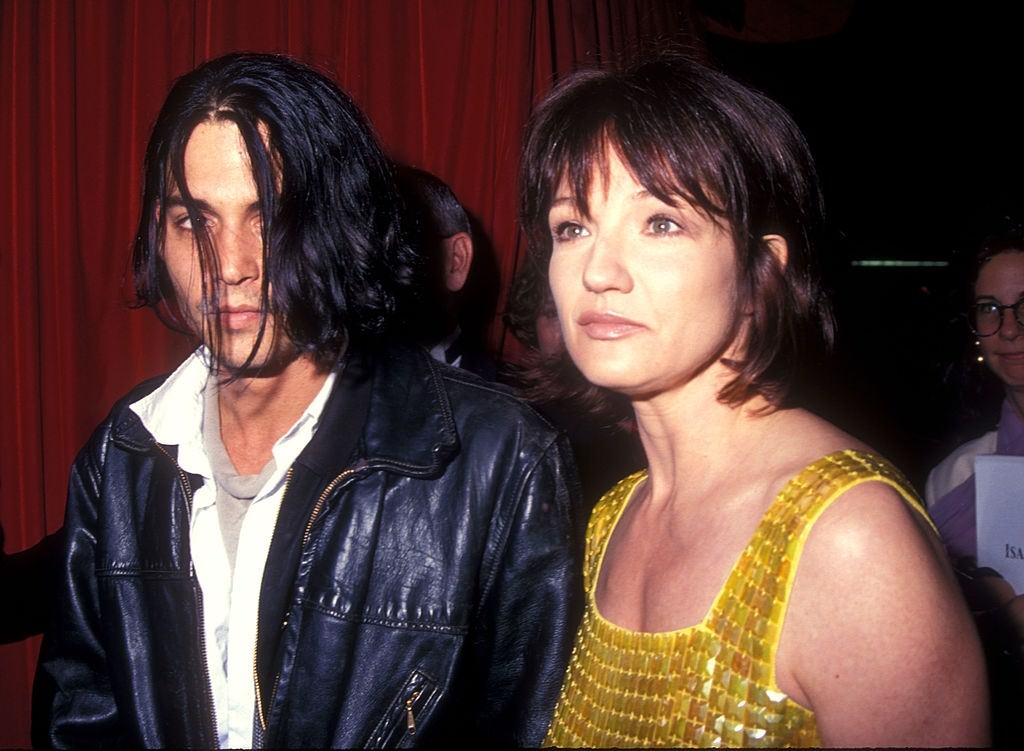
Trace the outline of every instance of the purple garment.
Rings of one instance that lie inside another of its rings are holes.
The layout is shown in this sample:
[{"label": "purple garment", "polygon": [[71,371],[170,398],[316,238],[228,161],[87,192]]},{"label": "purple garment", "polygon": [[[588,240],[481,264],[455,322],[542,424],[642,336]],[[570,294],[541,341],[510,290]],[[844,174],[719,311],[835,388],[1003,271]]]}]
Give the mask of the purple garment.
[{"label": "purple garment", "polygon": [[[975,477],[973,472],[966,480],[936,501],[931,510],[932,518],[952,560],[967,556],[976,559],[977,547],[975,508]],[[1004,400],[997,435],[996,455],[1024,456],[1024,422],[1009,400]]]}]

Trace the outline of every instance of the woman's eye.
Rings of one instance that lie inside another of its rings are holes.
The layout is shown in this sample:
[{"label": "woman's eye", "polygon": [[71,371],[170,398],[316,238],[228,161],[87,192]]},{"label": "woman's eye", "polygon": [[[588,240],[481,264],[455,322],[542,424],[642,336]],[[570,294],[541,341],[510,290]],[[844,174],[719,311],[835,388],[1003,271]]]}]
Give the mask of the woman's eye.
[{"label": "woman's eye", "polygon": [[682,227],[675,221],[667,217],[657,216],[648,220],[648,230],[651,234],[658,235],[666,235],[675,233],[681,231]]},{"label": "woman's eye", "polygon": [[581,225],[577,223],[568,221],[557,224],[553,229],[552,235],[555,241],[562,242],[569,241],[589,235],[589,232]]}]

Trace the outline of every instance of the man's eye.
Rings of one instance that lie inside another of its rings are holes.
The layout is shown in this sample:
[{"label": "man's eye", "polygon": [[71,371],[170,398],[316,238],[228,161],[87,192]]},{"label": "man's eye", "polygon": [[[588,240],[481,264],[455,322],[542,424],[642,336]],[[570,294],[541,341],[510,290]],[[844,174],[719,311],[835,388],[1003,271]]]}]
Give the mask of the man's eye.
[{"label": "man's eye", "polygon": [[552,234],[554,239],[559,242],[570,241],[582,237],[588,236],[589,232],[581,225],[577,223],[568,221],[560,223],[553,228]]},{"label": "man's eye", "polygon": [[176,228],[185,231],[190,231],[197,227],[202,226],[206,223],[201,214],[193,217],[186,212],[172,218],[172,222]]},{"label": "man's eye", "polygon": [[648,230],[651,234],[658,235],[666,235],[681,231],[682,227],[675,221],[667,217],[661,216],[656,216],[648,220]]}]

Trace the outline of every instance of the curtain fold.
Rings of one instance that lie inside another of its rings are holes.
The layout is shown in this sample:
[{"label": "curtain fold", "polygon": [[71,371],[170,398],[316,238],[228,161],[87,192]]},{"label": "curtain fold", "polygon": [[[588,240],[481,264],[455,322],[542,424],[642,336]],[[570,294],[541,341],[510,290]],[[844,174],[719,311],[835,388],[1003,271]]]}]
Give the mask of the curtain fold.
[{"label": "curtain fold", "polygon": [[[142,158],[149,129],[172,80],[206,59],[234,50],[281,52],[295,56],[334,76],[368,114],[388,151],[398,159],[431,170],[450,184],[488,236],[497,276],[494,312],[499,315],[522,252],[515,216],[517,163],[523,126],[533,104],[559,76],[582,65],[596,65],[665,43],[694,43],[687,3],[667,0],[0,0],[0,257],[2,356],[0,371],[0,511],[8,553],[28,547],[61,525],[68,468],[78,449],[117,398],[138,381],[176,366],[188,345],[162,327],[149,311],[132,309],[129,253],[138,213]],[[27,746],[30,690],[38,639],[0,648],[0,746]],[[490,343],[499,351],[506,340],[497,317],[490,330]]]}]

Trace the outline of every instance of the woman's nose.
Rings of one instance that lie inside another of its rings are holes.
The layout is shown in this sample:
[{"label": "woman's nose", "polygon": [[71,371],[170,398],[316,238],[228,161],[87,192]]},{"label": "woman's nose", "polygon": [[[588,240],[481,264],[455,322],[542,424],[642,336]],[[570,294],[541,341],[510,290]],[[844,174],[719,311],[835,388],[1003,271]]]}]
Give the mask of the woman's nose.
[{"label": "woman's nose", "polygon": [[632,288],[632,280],[625,262],[624,246],[620,239],[612,235],[603,236],[597,235],[591,244],[583,271],[583,283],[586,289],[592,292],[603,292],[613,290],[628,293]]},{"label": "woman's nose", "polygon": [[1014,339],[1021,334],[1021,324],[1018,318],[1018,310],[1014,307],[1007,307],[1000,309],[1000,323],[998,331],[1000,338],[1010,340]]}]

